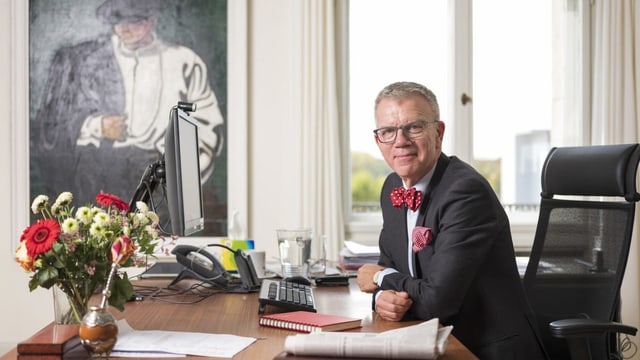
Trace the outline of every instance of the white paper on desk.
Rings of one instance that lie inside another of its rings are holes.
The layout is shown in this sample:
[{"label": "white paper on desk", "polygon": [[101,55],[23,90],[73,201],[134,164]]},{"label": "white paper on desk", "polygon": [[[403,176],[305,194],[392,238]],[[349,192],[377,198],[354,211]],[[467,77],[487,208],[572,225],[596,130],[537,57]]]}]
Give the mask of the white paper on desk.
[{"label": "white paper on desk", "polygon": [[380,256],[380,251],[378,245],[373,245],[375,246],[361,244],[353,241],[346,240],[344,243],[345,247],[355,256]]},{"label": "white paper on desk", "polygon": [[290,354],[297,355],[343,357],[383,358],[406,359],[436,359],[445,352],[452,326],[439,328],[439,320],[435,318],[416,325],[379,333],[335,332],[322,332],[289,336],[285,339],[285,351]]},{"label": "white paper on desk", "polygon": [[124,352],[140,352],[165,354],[169,353],[178,354],[230,358],[254,342],[255,338],[224,334],[215,334],[196,332],[168,331],[154,330],[133,330],[125,320],[119,320],[118,325],[119,330],[118,338],[113,350],[115,353]]},{"label": "white paper on desk", "polygon": [[140,352],[118,351],[113,351],[109,354],[111,358],[115,357],[132,358],[151,358],[155,359],[162,358],[174,358],[187,357],[183,354],[179,354],[156,352]]}]

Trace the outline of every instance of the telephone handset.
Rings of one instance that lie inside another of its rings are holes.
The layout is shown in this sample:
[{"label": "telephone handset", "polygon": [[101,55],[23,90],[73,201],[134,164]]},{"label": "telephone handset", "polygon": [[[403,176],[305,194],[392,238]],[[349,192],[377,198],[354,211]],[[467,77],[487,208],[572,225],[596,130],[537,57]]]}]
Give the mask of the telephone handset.
[{"label": "telephone handset", "polygon": [[[222,265],[212,254],[200,247],[189,245],[178,245],[171,251],[175,255],[178,262],[183,265],[197,276],[194,278],[206,281],[215,285],[223,285],[227,283],[230,277]],[[180,273],[174,283],[188,275],[193,275],[188,273],[184,274]]]},{"label": "telephone handset", "polygon": [[[236,263],[242,284],[241,289],[248,289],[247,293],[248,292],[259,291],[261,286],[261,281],[258,277],[250,254],[241,249],[239,249],[234,251],[234,259]],[[225,246],[224,247],[233,252],[233,250]]]},{"label": "telephone handset", "polygon": [[175,255],[178,262],[186,267],[172,282],[170,286],[185,278],[192,278],[207,282],[212,285],[224,288],[227,292],[251,292],[258,291],[260,287],[260,281],[258,278],[250,256],[242,250],[234,250],[224,245],[218,244],[210,244],[206,246],[218,246],[234,253],[234,257],[240,278],[235,277],[225,270],[223,266],[211,253],[203,250],[203,247],[198,247],[191,245],[178,245],[171,251]]}]

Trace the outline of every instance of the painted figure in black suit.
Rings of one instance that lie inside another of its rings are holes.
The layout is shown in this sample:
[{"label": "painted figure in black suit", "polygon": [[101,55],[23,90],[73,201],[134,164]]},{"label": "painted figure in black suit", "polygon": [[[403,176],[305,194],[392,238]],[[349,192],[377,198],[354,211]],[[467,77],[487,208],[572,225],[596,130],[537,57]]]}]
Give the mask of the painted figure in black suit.
[{"label": "painted figure in black suit", "polygon": [[481,359],[546,359],[534,326],[535,322],[522,288],[515,260],[509,221],[496,195],[486,180],[469,165],[454,156],[447,156],[441,152],[445,125],[439,118],[439,108],[435,95],[422,85],[408,82],[390,84],[380,92],[375,102],[375,139],[385,160],[394,172],[387,177],[381,193],[381,202],[384,224],[379,238],[380,256],[378,265],[370,264],[360,268],[357,278],[361,291],[373,293],[373,308],[382,318],[393,321],[438,318],[443,325],[453,325],[453,334]]},{"label": "painted figure in black suit", "polygon": [[180,101],[195,103],[197,110],[193,115],[199,125],[201,179],[203,183],[210,177],[214,169],[214,162],[221,148],[222,140],[216,128],[222,126],[223,120],[216,95],[211,88],[206,64],[192,49],[163,41],[156,34],[156,19],[166,5],[165,0],[104,0],[96,10],[96,16],[109,25],[112,31],[91,40],[60,48],[53,58],[42,103],[36,118],[35,150],[38,156],[37,168],[44,179],[44,193],[53,196],[63,191],[73,191],[75,203],[83,205],[94,200],[96,195],[102,191],[113,193],[129,200],[134,194],[145,168],[159,159],[164,152],[164,136],[171,108]]}]

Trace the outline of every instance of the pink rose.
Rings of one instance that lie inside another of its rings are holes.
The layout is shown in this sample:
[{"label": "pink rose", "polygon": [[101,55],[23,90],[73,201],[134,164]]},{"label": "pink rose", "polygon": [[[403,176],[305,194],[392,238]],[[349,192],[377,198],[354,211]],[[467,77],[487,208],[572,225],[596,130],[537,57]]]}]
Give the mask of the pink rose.
[{"label": "pink rose", "polygon": [[119,262],[120,265],[123,265],[134,252],[136,249],[135,245],[131,239],[127,236],[124,235],[117,238],[113,243],[111,248],[110,257],[112,262],[116,262],[121,255],[122,255]]},{"label": "pink rose", "polygon": [[413,244],[412,248],[415,253],[420,251],[427,245],[432,241],[432,232],[431,228],[425,227],[417,226],[413,229],[412,236],[412,242]]}]

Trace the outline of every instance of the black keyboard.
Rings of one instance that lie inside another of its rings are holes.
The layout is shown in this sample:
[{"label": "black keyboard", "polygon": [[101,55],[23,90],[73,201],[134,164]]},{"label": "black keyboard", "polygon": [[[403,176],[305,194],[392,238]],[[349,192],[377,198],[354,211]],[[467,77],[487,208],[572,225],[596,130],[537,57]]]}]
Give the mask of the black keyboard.
[{"label": "black keyboard", "polygon": [[310,285],[300,284],[288,281],[263,279],[260,290],[259,301],[259,312],[263,313],[266,305],[276,306],[289,311],[294,311],[298,310],[316,312],[315,302],[312,289]]}]

